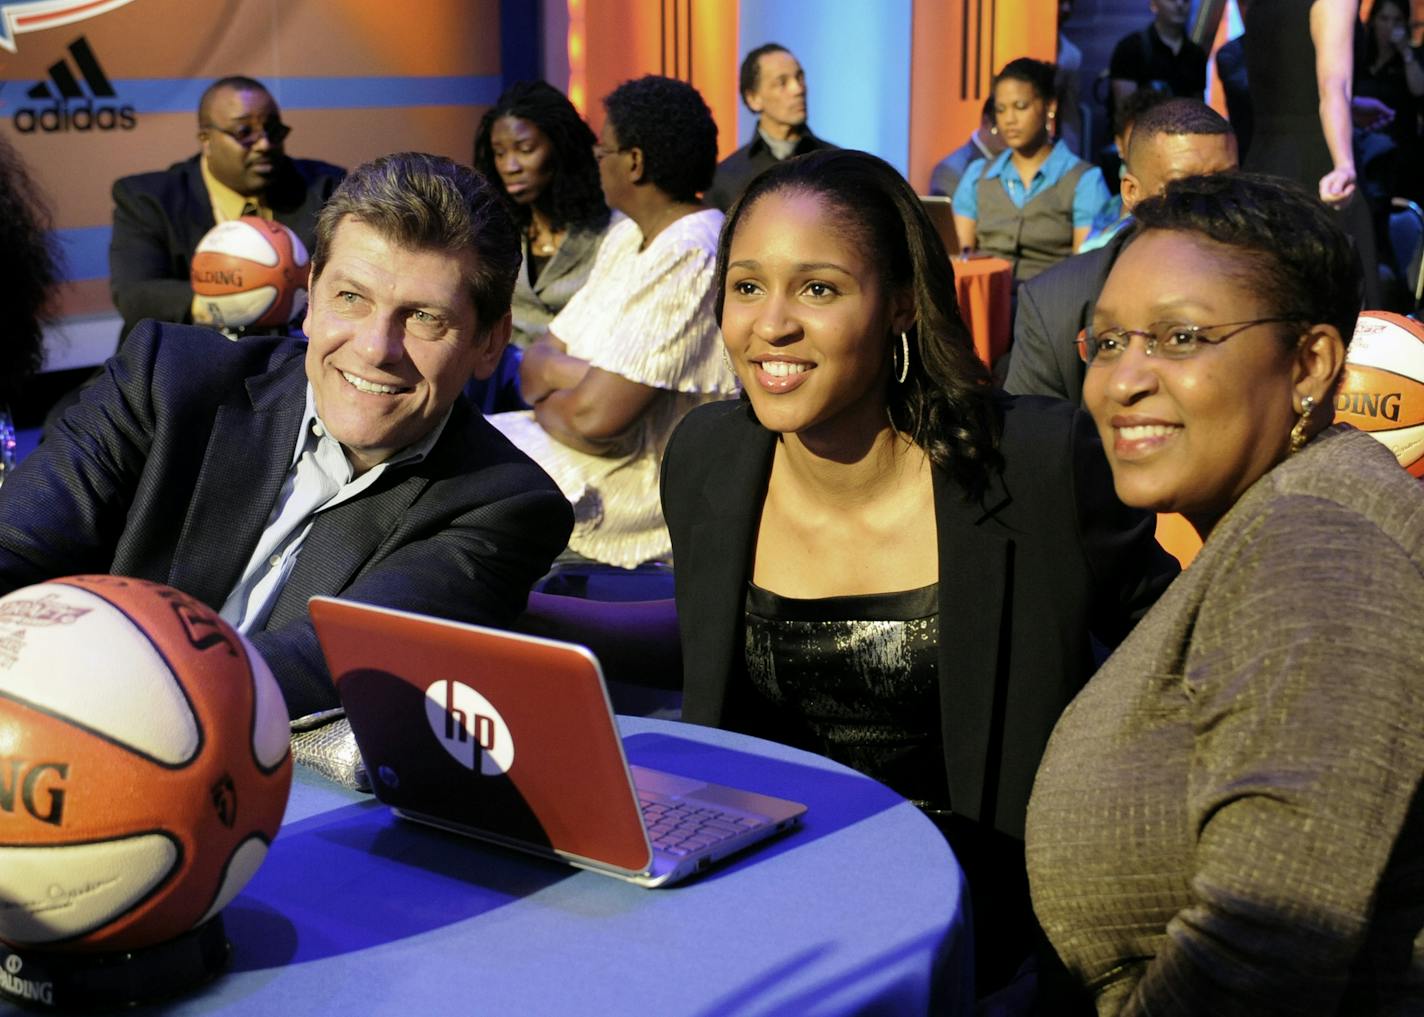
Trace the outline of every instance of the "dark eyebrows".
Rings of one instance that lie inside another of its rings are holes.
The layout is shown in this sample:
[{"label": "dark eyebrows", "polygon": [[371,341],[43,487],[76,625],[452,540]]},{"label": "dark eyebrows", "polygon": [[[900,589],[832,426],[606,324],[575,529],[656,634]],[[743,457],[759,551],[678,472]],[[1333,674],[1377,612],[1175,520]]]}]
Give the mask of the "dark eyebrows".
[{"label": "dark eyebrows", "polygon": [[[802,262],[792,266],[795,273],[802,274],[829,270],[848,276],[853,275],[850,271],[837,263],[829,262]],[[737,269],[743,269],[751,271],[757,271],[761,269],[761,263],[753,259],[744,259],[729,263],[728,270]]]}]

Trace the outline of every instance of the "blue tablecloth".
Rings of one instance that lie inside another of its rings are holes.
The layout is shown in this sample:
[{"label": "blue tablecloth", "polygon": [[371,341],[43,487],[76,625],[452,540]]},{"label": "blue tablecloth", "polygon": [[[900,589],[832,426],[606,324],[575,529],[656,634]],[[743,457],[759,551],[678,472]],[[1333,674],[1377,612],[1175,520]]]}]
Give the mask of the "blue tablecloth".
[{"label": "blue tablecloth", "polygon": [[681,886],[652,890],[398,820],[376,802],[299,770],[281,833],[253,883],[223,912],[234,959],[228,974],[184,1000],[146,1010],[168,1014],[334,1014],[785,1015],[969,1013],[972,963],[961,870],[940,835],[918,810],[881,785],[820,757],[757,739],[675,722],[620,717],[629,761],[803,801],[810,807],[803,827]]}]

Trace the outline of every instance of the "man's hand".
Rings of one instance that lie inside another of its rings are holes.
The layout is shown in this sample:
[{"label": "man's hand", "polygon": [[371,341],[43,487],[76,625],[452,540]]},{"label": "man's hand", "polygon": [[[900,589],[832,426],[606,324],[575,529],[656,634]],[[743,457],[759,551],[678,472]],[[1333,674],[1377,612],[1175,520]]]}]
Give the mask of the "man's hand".
[{"label": "man's hand", "polygon": [[1319,185],[1319,196],[1324,203],[1334,206],[1342,204],[1352,196],[1355,190],[1356,176],[1354,166],[1350,164],[1336,168],[1321,178]]},{"label": "man's hand", "polygon": [[193,324],[215,327],[221,326],[222,322],[216,320],[210,312],[210,305],[201,297],[195,294],[191,300],[190,309],[191,320]]}]

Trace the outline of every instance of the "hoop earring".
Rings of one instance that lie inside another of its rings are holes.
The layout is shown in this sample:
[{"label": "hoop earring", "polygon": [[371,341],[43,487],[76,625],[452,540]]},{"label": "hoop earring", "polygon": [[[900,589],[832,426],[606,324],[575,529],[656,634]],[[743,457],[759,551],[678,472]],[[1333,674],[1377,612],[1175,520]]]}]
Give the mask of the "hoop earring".
[{"label": "hoop earring", "polygon": [[1310,436],[1305,432],[1315,405],[1315,400],[1311,395],[1302,396],[1300,416],[1290,433],[1288,455],[1292,455],[1298,452],[1307,444]]},{"label": "hoop earring", "polygon": [[897,384],[904,384],[907,379],[909,371],[910,354],[907,333],[903,331],[899,334],[901,341],[899,358],[896,357],[896,348],[892,345],[892,369],[895,373]]}]

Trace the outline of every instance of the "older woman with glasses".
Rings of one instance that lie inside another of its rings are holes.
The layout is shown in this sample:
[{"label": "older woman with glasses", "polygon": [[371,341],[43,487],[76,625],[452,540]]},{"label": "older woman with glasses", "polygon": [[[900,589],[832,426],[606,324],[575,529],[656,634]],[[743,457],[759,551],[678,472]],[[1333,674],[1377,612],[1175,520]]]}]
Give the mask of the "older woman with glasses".
[{"label": "older woman with glasses", "polygon": [[1185,514],[1206,541],[1203,550],[1090,682],[1057,724],[1038,774],[1029,810],[1026,849],[1035,909],[1055,949],[1104,1014],[1345,1014],[1421,1012],[1424,1007],[1424,693],[1424,491],[1372,437],[1330,421],[1361,297],[1359,260],[1323,205],[1273,178],[1227,174],[1186,179],[1135,209],[1137,224],[1106,283],[1082,348],[1088,361],[1083,396],[1104,440],[1118,494],[1128,505]]}]

